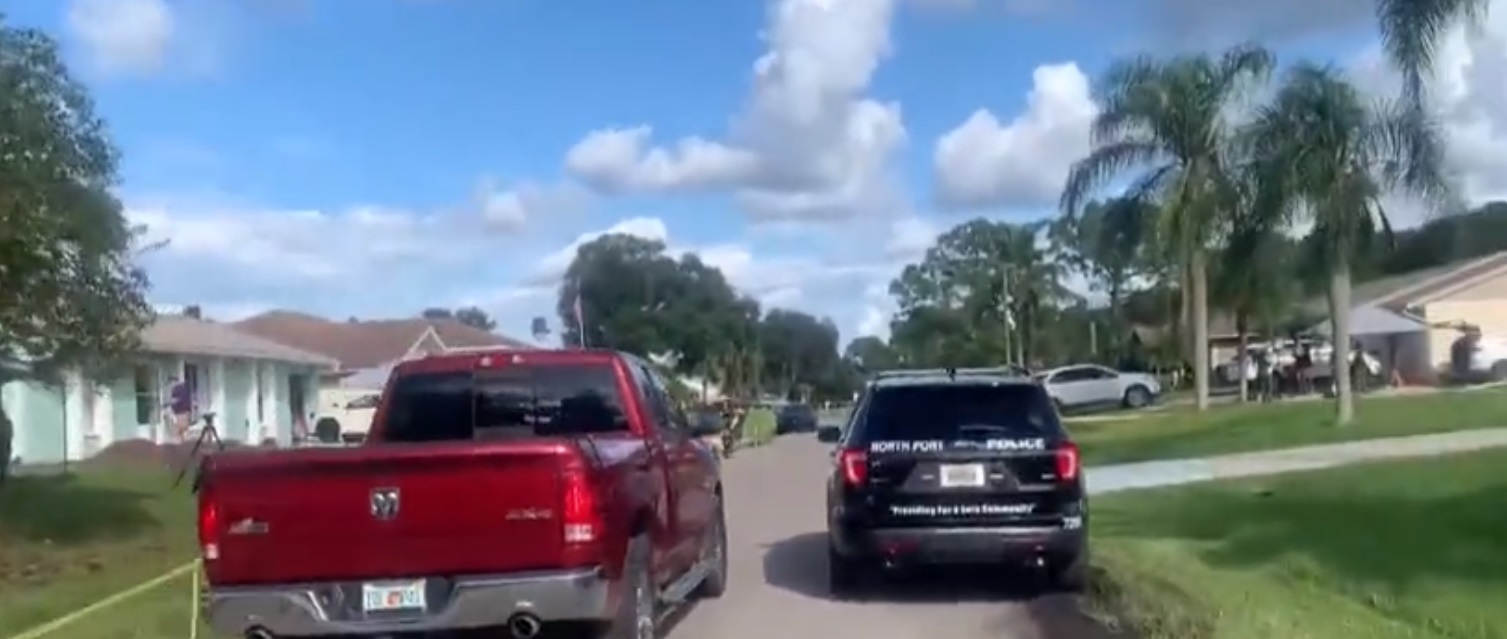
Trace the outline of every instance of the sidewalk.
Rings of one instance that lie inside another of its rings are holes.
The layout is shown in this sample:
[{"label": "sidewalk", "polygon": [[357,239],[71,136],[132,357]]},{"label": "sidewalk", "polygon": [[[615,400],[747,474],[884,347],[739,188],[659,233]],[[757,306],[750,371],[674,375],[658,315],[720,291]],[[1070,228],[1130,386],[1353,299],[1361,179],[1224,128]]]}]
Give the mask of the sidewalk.
[{"label": "sidewalk", "polygon": [[1456,432],[1369,440],[1268,451],[1234,454],[1205,458],[1130,463],[1088,468],[1085,473],[1090,494],[1100,494],[1128,490],[1171,486],[1224,479],[1268,475],[1327,468],[1368,461],[1429,456],[1507,446],[1507,427]]}]

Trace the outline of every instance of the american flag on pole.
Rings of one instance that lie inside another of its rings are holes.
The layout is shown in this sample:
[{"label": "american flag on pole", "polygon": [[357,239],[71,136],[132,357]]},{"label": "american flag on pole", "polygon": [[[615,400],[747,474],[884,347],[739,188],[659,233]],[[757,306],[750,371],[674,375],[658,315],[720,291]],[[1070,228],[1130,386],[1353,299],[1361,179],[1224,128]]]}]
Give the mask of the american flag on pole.
[{"label": "american flag on pole", "polygon": [[583,349],[586,345],[586,331],[582,296],[579,281],[575,288],[575,295],[573,301],[572,310],[577,327],[579,344]]}]

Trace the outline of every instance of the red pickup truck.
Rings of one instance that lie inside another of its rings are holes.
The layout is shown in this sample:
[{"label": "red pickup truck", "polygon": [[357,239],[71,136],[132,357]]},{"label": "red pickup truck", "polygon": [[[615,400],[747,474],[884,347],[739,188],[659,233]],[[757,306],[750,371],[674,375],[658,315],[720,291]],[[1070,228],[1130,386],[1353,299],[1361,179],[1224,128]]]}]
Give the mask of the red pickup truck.
[{"label": "red pickup truck", "polygon": [[584,630],[588,637],[653,638],[665,610],[692,597],[719,597],[727,580],[726,540],[719,463],[667,392],[665,381],[649,364],[632,355],[600,350],[497,351],[442,355],[401,363],[387,384],[365,445],[344,449],[319,448],[212,455],[202,463],[198,480],[199,527],[208,619],[217,632],[254,639],[309,636],[424,636],[476,629],[526,639],[548,630]]}]

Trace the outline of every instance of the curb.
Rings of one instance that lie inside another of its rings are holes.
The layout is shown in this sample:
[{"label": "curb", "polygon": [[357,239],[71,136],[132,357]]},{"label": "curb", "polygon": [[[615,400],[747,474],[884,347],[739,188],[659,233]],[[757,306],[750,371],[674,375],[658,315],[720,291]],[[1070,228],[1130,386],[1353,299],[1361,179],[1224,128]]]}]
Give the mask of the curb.
[{"label": "curb", "polygon": [[1320,470],[1360,463],[1428,457],[1507,447],[1507,428],[1488,428],[1409,436],[1367,439],[1278,450],[1227,454],[1214,457],[1125,463],[1085,468],[1085,475],[1090,495],[1097,495],[1123,491],[1167,487],[1222,480]]}]

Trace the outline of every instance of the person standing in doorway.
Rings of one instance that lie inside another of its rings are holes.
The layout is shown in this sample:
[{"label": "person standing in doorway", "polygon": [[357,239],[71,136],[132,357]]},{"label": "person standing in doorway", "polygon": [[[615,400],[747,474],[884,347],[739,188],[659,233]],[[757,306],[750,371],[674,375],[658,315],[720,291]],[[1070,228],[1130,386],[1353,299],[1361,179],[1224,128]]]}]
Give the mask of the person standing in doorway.
[{"label": "person standing in doorway", "polygon": [[165,401],[165,407],[169,418],[173,436],[177,442],[185,442],[193,408],[192,393],[188,384],[176,376],[169,378],[168,392]]}]

